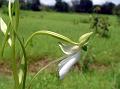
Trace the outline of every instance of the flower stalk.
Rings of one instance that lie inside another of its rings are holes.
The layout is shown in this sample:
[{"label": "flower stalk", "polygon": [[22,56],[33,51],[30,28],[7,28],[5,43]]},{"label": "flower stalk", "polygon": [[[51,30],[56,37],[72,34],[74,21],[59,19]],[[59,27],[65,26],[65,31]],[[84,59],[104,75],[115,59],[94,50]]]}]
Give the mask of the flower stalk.
[{"label": "flower stalk", "polygon": [[80,44],[73,41],[67,37],[64,36],[60,34],[54,32],[43,30],[41,31],[34,32],[32,35],[30,35],[26,41],[25,46],[26,47],[33,37],[37,35],[48,35],[56,38],[69,43],[78,45]]},{"label": "flower stalk", "polygon": [[12,57],[13,61],[12,64],[13,74],[15,85],[15,89],[18,89],[19,84],[18,80],[19,82],[18,75],[17,65],[16,54],[16,47],[15,49],[16,45],[15,41],[16,43],[15,39],[16,41],[16,36],[14,32],[13,31],[12,38],[12,47],[11,45],[12,49]]},{"label": "flower stalk", "polygon": [[[12,30],[11,28],[12,32],[11,30],[12,34],[11,32],[12,42],[11,48],[12,50],[12,60],[13,58],[12,63],[12,71],[13,69],[12,73],[13,71],[13,75],[15,86],[14,84],[14,89],[19,89],[19,85],[18,72],[17,66],[16,53],[16,36],[15,31],[17,27],[16,24],[12,24],[14,23],[12,16],[12,11],[11,7],[12,9],[12,4],[10,0],[9,1],[8,9],[9,11],[9,16],[11,24]],[[17,1],[18,0],[16,0],[16,1]]]}]

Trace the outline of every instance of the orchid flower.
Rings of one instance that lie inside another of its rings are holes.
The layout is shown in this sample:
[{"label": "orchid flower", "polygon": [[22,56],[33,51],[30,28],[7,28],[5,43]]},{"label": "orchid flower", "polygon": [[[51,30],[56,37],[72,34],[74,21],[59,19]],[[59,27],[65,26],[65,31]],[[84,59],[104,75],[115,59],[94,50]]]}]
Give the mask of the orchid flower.
[{"label": "orchid flower", "polygon": [[[4,22],[2,18],[0,18],[0,28],[4,35],[6,34],[7,30],[7,26],[5,22]],[[11,38],[8,38],[8,43],[11,47],[12,44],[12,42]],[[10,34],[9,32],[8,35]]]},{"label": "orchid flower", "polygon": [[73,65],[74,65],[79,61],[82,47],[83,47],[87,44],[89,39],[93,33],[94,32],[89,32],[91,33],[87,33],[83,35],[79,38],[79,45],[74,45],[76,44],[72,45],[66,45],[62,43],[59,42],[59,46],[63,52],[63,53],[67,55],[67,57],[63,58],[63,60],[58,64],[59,70],[59,75],[60,79],[63,79],[65,75],[69,72]]},{"label": "orchid flower", "polygon": [[58,64],[59,68],[59,75],[60,79],[63,79],[65,75],[69,72],[72,66],[78,62],[80,58],[80,52],[81,54],[80,50],[81,51],[79,46],[75,45],[74,46],[68,45],[62,44],[64,43],[59,43],[59,45],[61,49],[63,52],[64,53],[67,55],[69,55],[65,58]]}]

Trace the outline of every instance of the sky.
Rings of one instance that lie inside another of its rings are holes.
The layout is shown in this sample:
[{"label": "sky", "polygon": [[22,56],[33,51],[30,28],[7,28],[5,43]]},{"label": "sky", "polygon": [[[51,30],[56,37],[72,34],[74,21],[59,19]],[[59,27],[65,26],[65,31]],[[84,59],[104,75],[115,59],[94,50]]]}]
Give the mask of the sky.
[{"label": "sky", "polygon": [[[92,0],[93,2],[93,4],[102,4],[106,2],[112,2],[116,4],[120,4],[120,0]],[[54,5],[55,4],[55,0],[40,0],[41,2],[42,3],[46,5]],[[72,1],[70,0],[64,0],[62,1],[68,2]]]}]

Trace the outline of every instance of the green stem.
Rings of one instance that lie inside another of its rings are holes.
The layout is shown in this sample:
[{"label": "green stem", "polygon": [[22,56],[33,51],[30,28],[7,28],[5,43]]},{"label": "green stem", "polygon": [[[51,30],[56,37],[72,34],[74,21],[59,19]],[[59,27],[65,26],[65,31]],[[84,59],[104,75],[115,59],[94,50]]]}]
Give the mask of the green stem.
[{"label": "green stem", "polygon": [[19,21],[19,10],[20,12],[19,5],[19,0],[16,0],[15,3],[15,29],[17,30],[18,29]]},{"label": "green stem", "polygon": [[23,82],[22,86],[23,84],[22,89],[25,89],[26,82],[27,70],[27,56],[26,58],[24,54],[25,65],[24,63],[24,74],[23,78]]},{"label": "green stem", "polygon": [[[18,76],[17,72],[18,74],[17,69],[17,63],[16,58],[15,54],[16,56],[15,51],[15,43],[16,37],[14,31],[16,29],[12,29],[12,47],[11,45],[12,49],[12,57],[13,61],[12,64],[13,62],[12,66],[13,74],[15,84],[14,89],[18,89],[19,81]],[[8,8],[10,21],[12,26],[13,26],[12,13],[11,6],[11,2],[9,0],[9,3]]]},{"label": "green stem", "polygon": [[13,30],[12,39],[12,55],[13,63],[12,61],[13,65],[12,63],[13,74],[15,85],[15,89],[18,89],[19,83],[18,75],[17,66],[17,62],[16,58],[15,54],[16,56],[15,51],[15,44],[16,36]]},{"label": "green stem", "polygon": [[77,43],[68,38],[64,36],[54,32],[48,31],[42,30],[44,31],[38,31],[34,33],[30,36],[29,37],[26,42],[25,45],[26,48],[28,44],[34,36],[39,35],[49,35],[58,39],[60,39],[64,41],[68,42],[72,44],[79,45],[79,43]]},{"label": "green stem", "polygon": [[12,21],[12,14],[11,11],[12,13],[11,8],[11,2],[9,0],[8,6],[9,16],[11,23]]}]

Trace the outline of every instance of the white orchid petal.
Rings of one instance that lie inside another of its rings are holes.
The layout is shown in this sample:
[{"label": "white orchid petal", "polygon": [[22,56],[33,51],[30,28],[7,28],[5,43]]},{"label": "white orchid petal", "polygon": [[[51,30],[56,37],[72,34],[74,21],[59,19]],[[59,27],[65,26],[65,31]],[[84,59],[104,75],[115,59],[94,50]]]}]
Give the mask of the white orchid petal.
[{"label": "white orchid petal", "polygon": [[76,63],[77,63],[80,58],[80,51],[77,52],[73,55],[71,55],[65,59],[63,60],[70,60],[63,65],[62,66],[59,71],[60,80],[61,79],[63,79],[66,74],[67,73],[68,73],[72,66]]},{"label": "white orchid petal", "polygon": [[70,60],[66,57],[64,60],[63,60],[58,64],[59,70]]},{"label": "white orchid petal", "polygon": [[78,51],[79,46],[75,46],[67,45],[64,44],[59,42],[59,45],[61,49],[63,52],[64,53],[68,55],[70,55],[76,52],[77,51]]},{"label": "white orchid petal", "polygon": [[0,18],[0,28],[4,35],[5,35],[5,34],[7,30],[7,26],[5,22],[4,22],[2,18]]}]

